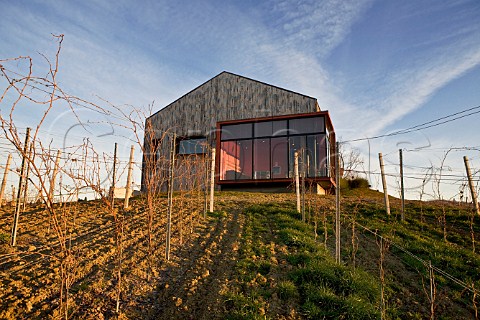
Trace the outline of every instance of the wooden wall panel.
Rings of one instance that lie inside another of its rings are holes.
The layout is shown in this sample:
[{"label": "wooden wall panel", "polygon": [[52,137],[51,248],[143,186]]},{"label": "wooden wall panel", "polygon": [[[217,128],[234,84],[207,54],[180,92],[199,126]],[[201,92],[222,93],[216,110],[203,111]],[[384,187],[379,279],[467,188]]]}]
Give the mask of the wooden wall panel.
[{"label": "wooden wall panel", "polygon": [[[155,133],[155,139],[162,137],[166,131],[175,132],[178,137],[206,136],[212,147],[214,147],[216,137],[215,132],[217,122],[224,121],[279,116],[284,115],[315,112],[320,110],[316,99],[297,93],[244,77],[227,72],[223,72],[196,88],[148,118],[146,122],[150,122]],[[160,146],[160,154],[162,158],[167,159],[169,154],[170,139],[166,138]],[[148,153],[148,137],[145,142]],[[143,188],[143,176],[146,172],[142,172],[142,190]]]},{"label": "wooden wall panel", "polygon": [[154,128],[160,132],[170,129],[175,131],[178,137],[185,137],[198,135],[207,136],[210,132],[214,132],[217,122],[223,121],[275,116],[319,111],[316,99],[227,72],[222,73],[190,92],[150,117],[147,121],[151,121]]}]

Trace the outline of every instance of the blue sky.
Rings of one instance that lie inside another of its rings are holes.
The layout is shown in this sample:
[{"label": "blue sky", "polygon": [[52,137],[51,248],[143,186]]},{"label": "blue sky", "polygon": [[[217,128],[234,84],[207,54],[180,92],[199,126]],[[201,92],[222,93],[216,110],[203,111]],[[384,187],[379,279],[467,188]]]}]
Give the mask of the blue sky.
[{"label": "blue sky", "polygon": [[[332,1],[84,1],[0,1],[2,16],[0,23],[0,59],[30,54],[36,60],[39,74],[46,70],[38,51],[52,57],[56,48],[52,34],[65,34],[60,63],[60,85],[70,94],[101,103],[100,97],[118,105],[146,106],[155,100],[155,111],[224,70],[229,71],[318,98],[321,109],[329,110],[339,138],[346,140],[392,132],[480,104],[480,2],[476,0],[454,1]],[[390,164],[398,163],[396,151],[399,147],[423,150],[404,154],[407,160],[419,166],[438,164],[443,152],[450,147],[480,146],[478,126],[480,115],[476,114],[464,119],[413,134],[370,141],[371,171],[378,170],[377,152],[383,152]],[[452,152],[448,159],[451,168],[462,174],[461,153]],[[48,128],[61,136],[65,128],[53,119]],[[476,151],[468,153],[474,165],[480,168],[480,153]],[[351,143],[368,157],[366,142]],[[31,114],[23,111],[18,117],[27,124]],[[64,119],[59,111],[55,118]],[[371,183],[378,188],[378,181]]]}]

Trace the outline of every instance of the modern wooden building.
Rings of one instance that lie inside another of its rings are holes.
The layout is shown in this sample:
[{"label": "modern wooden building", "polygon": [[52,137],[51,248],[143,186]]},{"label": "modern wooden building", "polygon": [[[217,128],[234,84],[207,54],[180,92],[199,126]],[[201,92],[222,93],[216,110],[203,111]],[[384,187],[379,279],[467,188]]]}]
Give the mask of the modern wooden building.
[{"label": "modern wooden building", "polygon": [[282,190],[293,182],[293,160],[295,151],[300,154],[300,172],[304,172],[307,181],[315,185],[322,192],[329,192],[334,183],[334,163],[335,133],[328,111],[321,111],[316,99],[308,96],[228,72],[222,72],[178,99],[146,119],[145,153],[143,165],[142,186],[145,186],[145,177],[151,173],[153,166],[146,165],[147,159],[152,159],[155,163],[160,159],[169,159],[170,140],[175,132],[178,168],[187,167],[185,160],[195,158],[197,163],[207,163],[209,149],[216,148],[215,168],[217,189],[259,189]]}]

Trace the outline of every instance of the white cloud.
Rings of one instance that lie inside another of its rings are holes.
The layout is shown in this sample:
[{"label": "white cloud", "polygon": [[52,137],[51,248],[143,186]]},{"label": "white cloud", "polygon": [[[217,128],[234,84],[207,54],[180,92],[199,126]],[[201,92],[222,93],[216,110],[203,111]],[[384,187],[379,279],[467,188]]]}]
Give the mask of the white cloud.
[{"label": "white cloud", "polygon": [[[321,57],[326,57],[348,34],[355,23],[366,9],[371,1],[359,1],[345,2],[336,7],[335,1],[314,1],[295,3],[288,1],[271,3],[274,10],[276,28],[272,28],[271,21],[260,21],[250,18],[250,11],[244,14],[237,12],[232,13],[232,20],[238,22],[242,29],[241,37],[235,38],[234,44],[242,49],[237,52],[231,52],[235,62],[231,64],[234,69],[241,69],[240,73],[254,78],[317,98],[322,109],[334,109],[337,114],[346,113],[354,107],[344,100],[340,91],[332,82],[328,73],[324,68]],[[263,10],[271,10],[270,7]]]},{"label": "white cloud", "polygon": [[308,52],[311,48],[310,54],[322,58],[328,55],[337,45],[343,41],[350,31],[354,23],[357,22],[365,11],[373,1],[369,0],[358,1],[354,0],[350,1],[342,1],[326,0],[322,1],[314,0],[297,2],[285,1],[275,2],[274,7],[276,11],[280,14],[280,22],[282,25],[282,41],[290,47],[303,48],[301,49]]},{"label": "white cloud", "polygon": [[[165,105],[214,74],[211,69],[233,71],[318,98],[320,106],[334,113],[337,127],[358,130],[362,119],[374,123],[365,134],[376,134],[422,105],[443,86],[477,65],[479,57],[476,45],[458,47],[458,40],[449,48],[441,47],[442,55],[426,56],[414,63],[386,70],[383,75],[384,83],[372,83],[376,88],[363,99],[350,99],[344,92],[349,88],[337,86],[338,81],[327,72],[324,59],[349,36],[356,23],[361,20],[373,1],[285,1],[269,3],[275,22],[258,19],[268,11],[264,7],[261,13],[232,5],[192,4],[181,8],[164,2],[141,6],[125,1],[114,5],[103,1],[75,6],[50,2],[43,10],[55,13],[56,19],[34,15],[27,10],[20,16],[20,8],[10,5],[9,10],[16,16],[20,25],[31,26],[27,28],[12,28],[12,42],[28,46],[25,42],[38,43],[38,39],[47,39],[50,32],[62,29],[66,35],[61,63],[63,68],[61,79],[70,93],[91,99],[95,93],[118,104],[129,103],[142,106],[156,99],[158,107]],[[133,19],[136,27],[131,29],[123,23],[125,19]],[[38,49],[42,50],[52,43],[45,40]],[[181,59],[173,55],[189,49]],[[170,46],[178,46],[177,50],[168,51]],[[445,35],[445,41],[453,37]],[[431,45],[425,41],[422,46]],[[470,29],[460,32],[469,33]]]},{"label": "white cloud", "polygon": [[[435,54],[428,60],[424,60],[410,68],[396,74],[392,74],[390,78],[394,79],[390,85],[394,85],[392,94],[382,100],[376,102],[381,108],[377,109],[377,120],[369,129],[369,134],[377,134],[409,113],[419,108],[430,99],[430,97],[447,84],[461,76],[466,72],[480,65],[480,45],[467,42],[462,45],[458,42],[453,44],[448,48],[441,48],[442,53]],[[371,112],[375,112],[374,108]]]}]

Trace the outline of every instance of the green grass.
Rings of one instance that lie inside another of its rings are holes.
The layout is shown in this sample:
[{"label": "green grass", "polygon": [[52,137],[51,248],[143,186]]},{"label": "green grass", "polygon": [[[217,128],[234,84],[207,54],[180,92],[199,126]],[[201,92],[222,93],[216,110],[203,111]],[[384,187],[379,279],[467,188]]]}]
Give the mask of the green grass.
[{"label": "green grass", "polygon": [[[370,190],[364,194],[360,190],[356,190],[342,200],[342,213],[346,221],[350,221],[354,212],[356,221],[371,230],[375,230],[380,234],[391,240],[424,261],[431,261],[432,265],[467,283],[476,282],[476,287],[480,287],[480,256],[472,251],[471,227],[474,233],[476,241],[480,239],[480,218],[476,215],[471,226],[472,211],[469,205],[443,201],[431,201],[427,202],[413,201],[407,201],[405,214],[406,218],[405,222],[400,221],[399,201],[395,199],[391,200],[392,212],[391,216],[386,215],[383,204],[383,195],[379,194],[375,197]],[[391,309],[388,315],[392,318],[427,318],[429,314],[425,293],[422,287],[422,277],[428,290],[428,269],[422,262],[394,246],[390,246],[388,255],[386,259],[387,268],[387,281],[388,297]],[[439,294],[436,301],[438,318],[450,319],[455,318],[469,318],[473,316],[473,306],[471,293],[441,274],[436,273],[435,278]],[[394,265],[394,257],[399,258],[406,271]],[[375,241],[376,236],[363,232],[371,241]],[[363,247],[363,252],[367,251],[374,252],[375,247],[369,248]],[[406,279],[414,279],[420,284],[416,286]],[[403,301],[396,301],[399,295],[404,296]],[[412,305],[413,301],[421,301],[420,305]],[[446,234],[444,234],[444,221],[446,221]],[[346,236],[348,242],[350,237]]]},{"label": "green grass", "polygon": [[[356,232],[360,242],[355,261],[355,269],[352,265],[351,226],[352,219],[380,235],[385,237],[427,262],[468,284],[475,283],[475,288],[480,288],[480,255],[472,251],[471,228],[474,232],[476,241],[480,241],[480,217],[475,216],[471,226],[471,208],[464,204],[434,201],[430,202],[406,201],[406,221],[400,221],[400,202],[391,196],[392,214],[388,217],[384,209],[382,193],[364,188],[346,190],[342,195],[342,265],[337,265],[333,259],[334,245],[334,196],[319,197],[308,203],[307,223],[302,222],[293,200],[279,199],[279,203],[266,203],[249,206],[244,210],[247,220],[243,234],[240,259],[237,267],[239,272],[237,291],[245,295],[255,297],[261,311],[250,310],[255,317],[276,319],[280,315],[288,318],[288,310],[283,314],[271,307],[277,303],[289,310],[294,309],[296,315],[308,319],[380,319],[379,239],[358,227]],[[385,274],[386,319],[413,319],[430,318],[428,296],[429,287],[428,268],[418,259],[392,245],[387,250],[384,266]],[[474,310],[471,293],[438,272],[434,274],[437,286],[436,319],[472,318]],[[444,211],[447,232],[444,240],[443,217]],[[326,225],[329,237],[324,245],[324,229]],[[277,252],[270,251],[269,244],[273,241]],[[325,213],[327,218],[325,226],[322,219]],[[273,258],[278,259],[278,264],[273,262]],[[267,280],[262,283],[259,276]],[[317,229],[312,225],[317,221]],[[278,248],[283,248],[280,255]]]},{"label": "green grass", "polygon": [[[360,270],[336,264],[323,244],[316,242],[313,236],[313,226],[298,220],[302,217],[290,207],[281,206],[277,204],[265,204],[248,207],[245,211],[247,219],[242,236],[241,257],[237,264],[237,290],[230,293],[225,300],[228,319],[274,319],[280,316],[268,307],[272,304],[284,303],[295,308],[297,313],[308,319],[378,319],[379,287],[374,277]],[[277,259],[282,260],[282,263],[271,263]]]},{"label": "green grass", "polygon": [[287,300],[297,298],[299,295],[297,288],[297,287],[294,282],[293,282],[289,280],[279,282],[277,288],[278,292],[278,296],[283,300]]}]

